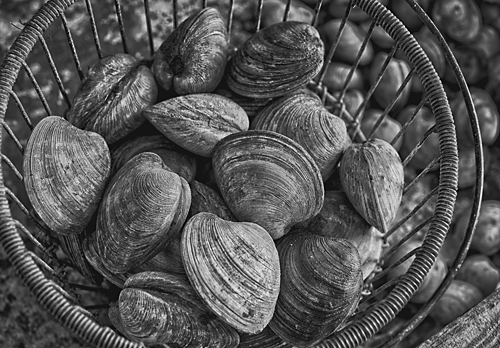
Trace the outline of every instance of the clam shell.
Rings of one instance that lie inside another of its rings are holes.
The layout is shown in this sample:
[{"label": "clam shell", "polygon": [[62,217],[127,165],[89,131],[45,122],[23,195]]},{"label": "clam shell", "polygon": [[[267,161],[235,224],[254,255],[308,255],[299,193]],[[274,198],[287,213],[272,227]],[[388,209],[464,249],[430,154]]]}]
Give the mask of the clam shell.
[{"label": "clam shell", "polygon": [[169,139],[178,145],[191,152],[201,156],[210,157],[216,143],[227,135],[248,129],[249,125],[248,117],[243,109],[231,99],[215,94],[206,93],[181,96],[164,101],[147,108],[143,113],[148,120],[163,134]]},{"label": "clam shell", "polygon": [[114,176],[119,169],[134,156],[143,152],[153,152],[160,156],[165,164],[170,170],[184,178],[186,181],[191,182],[196,175],[197,166],[195,156],[177,145],[173,143],[162,135],[148,135],[144,136],[138,136],[123,143],[111,150],[111,176]]},{"label": "clam shell", "polygon": [[261,226],[276,240],[288,232],[294,224],[308,219],[319,213],[323,203],[324,195],[324,189],[320,171],[312,158],[299,144],[287,137],[271,131],[261,131],[251,130],[230,135],[218,143],[214,151],[213,160],[213,166],[218,186],[225,201],[238,220],[254,222]]},{"label": "clam shell", "polygon": [[83,247],[83,243],[85,235],[85,232],[81,232],[83,233],[66,235],[58,234],[58,239],[60,243],[61,247],[65,254],[70,260],[74,267],[88,280],[96,284],[101,284],[103,279],[101,274],[89,263],[85,256]]},{"label": "clam shell", "polygon": [[270,329],[268,325],[262,332],[255,334],[248,334],[244,333],[240,334],[240,343],[238,347],[241,348],[292,348],[293,346],[285,342]]},{"label": "clam shell", "polygon": [[255,223],[247,222],[234,222],[226,221],[210,213],[199,213],[188,220],[182,232],[181,249],[184,264],[188,278],[196,291],[206,304],[219,318],[239,331],[249,333],[256,333],[263,330],[273,315],[280,284],[280,268],[277,250],[272,239],[264,229]]},{"label": "clam shell", "polygon": [[404,184],[404,172],[402,163],[398,153],[390,144],[383,140],[374,138],[362,143],[354,143],[345,151],[340,163],[340,178],[342,186],[351,203],[365,220],[383,233],[387,232],[395,218],[402,199]]},{"label": "clam shell", "polygon": [[159,85],[166,90],[174,89],[180,95],[211,92],[215,90],[223,76],[227,60],[229,38],[223,18],[215,8],[205,8],[193,14],[181,23],[161,45],[154,56],[152,71]]},{"label": "clam shell", "polygon": [[124,137],[140,126],[146,120],[141,113],[144,108],[151,105],[156,101],[158,90],[153,74],[145,65],[141,65],[137,59],[127,54],[120,53],[105,57],[89,69],[87,76],[76,93],[74,98],[73,105],[67,114],[67,118],[69,122],[79,128],[92,131],[100,134],[105,138],[107,143],[111,144]]},{"label": "clam shell", "polygon": [[354,311],[357,307],[361,296],[362,282],[362,277],[360,257],[355,247],[345,239],[330,238],[303,232],[286,235],[277,244],[280,259],[281,271],[281,285],[275,312],[269,326],[275,333],[285,341],[295,346],[312,346],[336,331]]},{"label": "clam shell", "polygon": [[180,236],[177,237],[163,249],[152,258],[135,268],[134,269],[134,273],[138,273],[146,271],[153,271],[166,273],[181,274],[185,274],[185,271],[182,259],[181,250],[180,248],[181,242]]},{"label": "clam shell", "polygon": [[328,112],[318,96],[305,90],[301,90],[274,100],[257,114],[251,125],[251,129],[273,131],[284,135],[292,139],[302,146],[312,157],[320,170],[323,180],[327,179],[332,173],[344,150],[350,145],[351,141],[347,132],[346,123],[340,118]]},{"label": "clam shell", "polygon": [[132,276],[125,282],[125,287],[120,293],[118,304],[118,315],[112,313],[110,318],[117,328],[131,340],[148,344],[165,344],[177,347],[237,347],[239,342],[239,335],[235,330],[222,322],[205,307],[185,277],[157,272],[144,272]]},{"label": "clam shell", "polygon": [[341,238],[346,239],[357,248],[362,266],[363,275],[363,279],[367,278],[380,260],[382,251],[382,236],[381,232],[373,228],[355,209],[344,192],[340,191],[325,191],[325,198],[323,206],[319,214],[307,221],[296,225],[297,229],[304,229],[314,234],[332,238]]},{"label": "clam shell", "polygon": [[188,183],[182,178],[168,169],[158,155],[148,152],[144,152],[134,157],[122,167],[112,179],[106,190],[98,212],[96,231],[89,237],[106,268],[112,272],[123,273],[151,258],[164,248],[174,239],[178,237],[189,209],[191,195]]},{"label": "clam shell", "polygon": [[61,234],[76,234],[81,232],[91,220],[92,216],[97,209],[110,174],[110,156],[108,147],[103,137],[96,133],[78,129],[62,118],[57,116],[50,116],[43,119],[37,124],[28,141],[23,158],[23,167],[24,185],[31,204],[36,212],[50,229]]},{"label": "clam shell", "polygon": [[318,74],[323,64],[324,46],[316,29],[309,24],[291,21],[277,23],[257,32],[239,49],[233,58],[230,66],[227,83],[230,89],[243,96],[258,98],[270,98],[277,97],[301,88],[312,78]]}]

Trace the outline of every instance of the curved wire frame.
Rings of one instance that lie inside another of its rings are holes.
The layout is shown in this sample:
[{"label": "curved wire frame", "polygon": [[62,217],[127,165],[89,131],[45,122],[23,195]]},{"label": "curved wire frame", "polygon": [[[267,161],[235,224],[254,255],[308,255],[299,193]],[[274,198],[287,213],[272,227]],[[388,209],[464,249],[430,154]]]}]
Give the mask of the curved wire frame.
[{"label": "curved wire frame", "polygon": [[[397,18],[379,2],[371,0],[351,0],[349,6],[355,4],[365,12],[397,42],[399,47],[410,60],[413,71],[420,77],[426,93],[425,101],[429,103],[435,117],[440,149],[440,178],[434,215],[422,245],[415,253],[415,258],[406,274],[396,282],[386,297],[372,307],[361,317],[348,323],[343,329],[321,343],[319,347],[355,347],[376,333],[397,315],[417,290],[434,263],[451,221],[456,195],[458,176],[458,153],[453,120],[447,99],[439,78],[428,58],[413,37]],[[48,280],[40,268],[40,264],[27,249],[17,229],[22,227],[12,217],[7,198],[16,199],[4,184],[3,172],[0,172],[0,242],[19,275],[41,304],[63,324],[85,341],[96,347],[143,347],[144,345],[131,342],[117,334],[110,328],[101,326],[87,312],[68,296],[53,282]],[[28,71],[26,59],[38,39],[43,44],[43,33],[55,19],[61,17],[65,24],[64,11],[77,0],[49,0],[25,26],[7,54],[0,68],[0,120],[4,119],[9,99],[12,95],[12,88],[22,66]],[[466,240],[463,244],[460,255],[455,264],[459,267],[467,250],[477,218],[480,201],[480,193],[476,198],[473,210]],[[427,307],[427,312],[415,319],[396,337],[392,340],[391,344],[401,339],[427,314],[431,307]],[[476,160],[480,165],[476,191],[482,188],[482,149],[480,143],[476,150]],[[478,135],[477,118],[471,102],[467,104],[476,141]],[[151,53],[154,52],[151,31],[151,23],[147,23]],[[122,23],[120,3],[115,1],[118,21]],[[102,57],[98,36],[94,33],[98,56]],[[320,83],[312,81],[312,88],[318,91],[324,91]],[[124,52],[128,51],[124,30],[121,31]],[[84,76],[79,61],[75,59],[79,76]],[[290,4],[288,0],[284,16],[286,21]],[[149,12],[149,0],[144,0],[145,10]],[[466,84],[462,91],[470,98]],[[260,13],[263,1],[259,0],[258,8]],[[70,40],[73,55],[77,56],[74,47]],[[455,61],[454,71],[461,73]],[[51,64],[57,81],[57,69]],[[70,104],[69,99],[63,94],[66,104]],[[3,123],[5,130],[10,134],[9,128]],[[416,8],[413,0],[406,0],[411,4]],[[324,98],[332,98],[325,91]],[[442,285],[441,294],[447,288]],[[45,106],[42,92],[40,98]],[[319,0],[317,10],[322,5]],[[23,145],[17,144],[21,151]],[[88,6],[91,0],[85,0]],[[174,26],[177,20],[174,15]],[[231,19],[228,24],[231,30]],[[261,26],[258,20],[257,29]]]}]

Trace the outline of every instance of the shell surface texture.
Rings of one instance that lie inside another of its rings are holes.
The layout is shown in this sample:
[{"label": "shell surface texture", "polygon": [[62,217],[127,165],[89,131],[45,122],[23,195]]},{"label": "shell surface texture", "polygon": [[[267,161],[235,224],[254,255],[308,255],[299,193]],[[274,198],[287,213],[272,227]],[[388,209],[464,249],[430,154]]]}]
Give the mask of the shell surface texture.
[{"label": "shell surface texture", "polygon": [[156,100],[158,92],[157,84],[150,69],[143,65],[134,57],[123,53],[119,53],[102,59],[89,69],[87,76],[76,93],[73,104],[67,115],[68,121],[79,128],[96,132],[102,135],[109,145],[121,139],[139,127],[145,119],[141,111],[146,107],[152,105]]},{"label": "shell surface texture", "polygon": [[120,293],[116,307],[110,308],[110,320],[122,333],[135,342],[142,342],[146,344],[159,345],[165,344],[174,347],[200,347],[232,348],[238,346],[239,336],[235,330],[218,319],[202,302],[193,289],[185,276],[175,275],[158,272],[141,272],[128,278],[125,283],[125,287]]},{"label": "shell surface texture", "polygon": [[257,32],[240,48],[232,59],[227,80],[229,88],[240,95],[257,98],[268,98],[277,97],[301,88],[311,79],[319,73],[323,64],[324,46],[317,30],[309,24],[291,21],[277,23]]},{"label": "shell surface texture", "polygon": [[328,112],[325,108],[320,98],[312,92],[303,89],[286,95],[270,103],[257,114],[251,125],[251,129],[273,131],[289,137],[301,145],[312,157],[320,169],[324,181],[332,174],[344,150],[350,145],[351,141],[347,132],[346,123],[340,118]]},{"label": "shell surface texture", "polygon": [[277,244],[280,259],[281,271],[281,286],[274,316],[269,325],[272,330],[287,343],[300,347],[313,345],[335,332],[356,309],[361,298],[362,276],[360,257],[355,247],[345,239],[330,238],[312,234],[308,230],[290,234],[279,240]]},{"label": "shell surface texture", "polygon": [[275,240],[288,233],[292,226],[297,223],[308,219],[319,213],[324,201],[324,188],[320,172],[312,157],[297,143],[291,139],[278,133],[267,131],[250,130],[233,134],[220,141],[216,146],[212,160],[217,184],[226,203],[238,220],[254,222],[262,226]]},{"label": "shell surface texture", "polygon": [[49,228],[58,233],[67,235],[80,233],[90,221],[99,204],[101,198],[104,193],[110,172],[110,156],[108,147],[103,137],[96,133],[78,129],[59,116],[50,116],[43,119],[37,124],[28,141],[23,160],[23,167],[24,183],[28,197],[34,209]]},{"label": "shell surface texture", "polygon": [[280,268],[278,254],[273,240],[265,230],[257,224],[249,222],[232,222],[224,220],[211,213],[199,213],[188,220],[182,232],[181,251],[186,273],[192,285],[207,306],[221,319],[241,332],[254,333],[262,331],[272,318],[280,286]]},{"label": "shell surface texture", "polygon": [[354,143],[345,151],[340,163],[340,178],[341,184],[351,203],[364,219],[374,227],[384,233],[388,231],[394,220],[401,202],[404,185],[404,174],[403,165],[397,152],[392,145],[383,140],[374,138],[362,143]]},{"label": "shell surface texture", "polygon": [[162,44],[155,53],[152,67],[152,71],[159,85],[167,91],[173,88],[179,95],[213,92],[222,79],[227,60],[228,50],[228,35],[224,21],[219,12],[213,8],[206,8],[191,15],[176,28]]},{"label": "shell surface texture", "polygon": [[151,258],[164,248],[174,239],[178,237],[189,210],[191,195],[188,183],[182,178],[168,169],[159,156],[153,153],[145,152],[134,157],[122,167],[112,179],[107,188],[98,211],[96,231],[89,236],[90,241],[106,266],[112,272],[123,273]]},{"label": "shell surface texture", "polygon": [[156,104],[144,110],[144,114],[151,124],[169,139],[178,145],[191,152],[201,156],[210,157],[216,143],[227,135],[249,129],[249,120],[247,114],[238,104],[230,99],[220,95],[207,93],[199,93],[175,97]]}]

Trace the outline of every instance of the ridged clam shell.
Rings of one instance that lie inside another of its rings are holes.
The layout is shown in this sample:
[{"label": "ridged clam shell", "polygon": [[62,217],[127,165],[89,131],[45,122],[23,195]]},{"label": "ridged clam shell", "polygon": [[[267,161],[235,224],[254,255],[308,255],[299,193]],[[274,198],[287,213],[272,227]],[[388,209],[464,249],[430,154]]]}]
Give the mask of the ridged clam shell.
[{"label": "ridged clam shell", "polygon": [[318,96],[305,90],[300,91],[286,95],[273,101],[257,114],[251,125],[251,129],[273,131],[284,135],[292,139],[302,146],[312,157],[320,170],[323,180],[327,179],[332,173],[344,150],[350,145],[351,141],[347,132],[346,123],[340,118],[328,112]]},{"label": "ridged clam shell", "polygon": [[383,140],[374,138],[362,143],[354,143],[345,151],[340,163],[340,176],[341,184],[350,202],[365,220],[380,231],[386,233],[389,229],[396,216],[397,211],[401,203],[404,184],[404,172],[402,163],[399,155],[392,145]]},{"label": "ridged clam shell", "polygon": [[164,248],[153,257],[137,267],[133,269],[134,273],[138,273],[146,271],[153,271],[166,273],[181,274],[185,274],[185,271],[182,259],[180,247],[181,241],[179,236],[177,237]]},{"label": "ridged clam shell", "polygon": [[81,232],[83,233],[66,235],[58,234],[58,238],[62,249],[73,265],[87,280],[91,281],[95,284],[101,284],[103,278],[101,273],[97,272],[95,268],[88,261],[85,256],[83,245],[85,234],[85,232]]},{"label": "ridged clam shell", "polygon": [[184,276],[173,275],[157,272],[142,272],[134,275],[127,279],[124,289],[120,292],[117,309],[118,313],[109,317],[120,328],[127,337],[136,342],[142,342],[146,344],[164,344],[177,347],[218,347],[223,348],[238,347],[239,337],[237,331],[222,322],[206,308]]},{"label": "ridged clam shell", "polygon": [[227,60],[228,50],[228,35],[224,21],[219,12],[213,8],[205,8],[193,14],[180,24],[162,44],[155,54],[153,64],[151,69],[159,85],[166,90],[174,89],[179,95],[212,92],[222,79]]},{"label": "ridged clam shell", "polygon": [[104,139],[97,133],[80,130],[61,117],[55,116],[50,116],[41,120],[34,129],[27,143],[23,159],[23,167],[24,185],[31,204],[36,212],[49,228],[60,234],[76,234],[81,232],[91,220],[92,216],[97,209],[109,177],[110,169],[110,156],[108,147]]},{"label": "ridged clam shell", "polygon": [[169,170],[158,155],[148,152],[144,152],[134,157],[122,167],[112,179],[106,190],[98,212],[96,231],[89,237],[94,245],[97,252],[108,270],[119,273],[123,273],[151,258],[178,236],[188,212],[191,198],[189,185],[184,179]]},{"label": "ridged clam shell", "polygon": [[359,253],[362,266],[363,276],[363,280],[368,277],[380,259],[382,250],[382,234],[371,226],[356,210],[352,205],[345,193],[341,191],[325,191],[325,198],[323,206],[319,214],[307,221],[296,225],[297,228],[307,230],[314,234],[332,238],[342,238],[346,239],[356,247]]},{"label": "ridged clam shell", "polygon": [[264,330],[256,334],[252,334],[240,333],[240,343],[238,347],[241,348],[292,348],[293,346],[289,344],[284,341],[278,336],[267,326]]},{"label": "ridged clam shell", "polygon": [[136,155],[143,152],[153,152],[160,156],[165,164],[169,169],[182,177],[189,182],[193,180],[196,175],[196,161],[195,156],[177,145],[173,143],[162,135],[148,135],[144,136],[138,136],[123,143],[111,150],[111,177],[127,162]]},{"label": "ridged clam shell", "polygon": [[147,67],[140,64],[136,58],[127,54],[120,53],[105,57],[89,69],[87,76],[76,93],[73,104],[67,115],[68,121],[79,128],[92,131],[100,134],[105,138],[107,143],[111,144],[124,137],[140,126],[146,120],[141,113],[144,108],[151,105],[156,101],[158,90],[153,74]]},{"label": "ridged clam shell", "polygon": [[281,285],[275,312],[269,326],[275,333],[285,341],[295,346],[311,346],[330,335],[344,323],[357,307],[361,296],[362,282],[362,277],[360,257],[355,247],[345,239],[330,238],[303,232],[286,235],[277,244],[280,259],[281,271]]},{"label": "ridged clam shell", "polygon": [[211,213],[199,213],[188,220],[182,232],[181,249],[184,264],[188,278],[196,291],[210,309],[223,321],[242,332],[255,333],[262,331],[272,318],[280,285],[280,268],[277,250],[272,239],[266,231],[258,225],[250,222],[232,222],[224,220]]},{"label": "ridged clam shell", "polygon": [[306,220],[319,213],[323,203],[324,195],[324,189],[320,171],[312,158],[299,144],[287,137],[271,131],[261,131],[251,130],[230,135],[218,143],[214,151],[213,159],[213,166],[218,186],[225,201],[238,220],[254,222],[263,227],[276,240],[288,232],[294,224]]},{"label": "ridged clam shell", "polygon": [[210,157],[216,143],[227,135],[248,129],[249,125],[248,117],[243,109],[231,99],[215,94],[192,94],[169,99],[154,105],[144,110],[144,115],[159,131],[176,144],[193,153],[206,157]]},{"label": "ridged clam shell", "polygon": [[312,78],[317,75],[323,65],[324,47],[317,30],[311,25],[299,22],[289,21],[277,23],[257,32],[238,50],[231,63],[227,82],[230,89],[243,96],[258,98],[270,98],[277,97],[301,88]]}]

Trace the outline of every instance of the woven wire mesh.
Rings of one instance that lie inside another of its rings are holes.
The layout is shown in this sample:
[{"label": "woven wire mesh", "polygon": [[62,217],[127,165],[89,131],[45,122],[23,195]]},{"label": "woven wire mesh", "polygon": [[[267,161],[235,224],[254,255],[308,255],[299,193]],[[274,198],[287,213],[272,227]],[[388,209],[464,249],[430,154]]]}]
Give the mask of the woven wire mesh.
[{"label": "woven wire mesh", "polygon": [[[327,50],[326,63],[331,61],[354,4],[371,17],[373,21],[365,36],[358,56],[341,91],[334,97],[322,83],[327,69],[327,63],[317,78],[309,83],[309,88],[321,96],[326,106],[342,115],[355,131],[353,136],[358,142],[370,138],[389,113],[412,76],[419,76],[425,91],[412,117],[413,122],[420,108],[428,104],[436,120],[436,126],[427,131],[403,162],[406,166],[428,137],[438,133],[440,152],[405,188],[405,194],[439,162],[439,185],[426,196],[411,212],[392,227],[388,235],[393,233],[431,198],[436,200],[433,216],[422,223],[386,251],[388,255],[427,225],[427,231],[420,247],[383,271],[379,269],[365,283],[365,292],[359,309],[344,328],[319,345],[327,347],[355,347],[375,334],[398,314],[417,290],[434,263],[451,221],[456,196],[458,168],[457,146],[453,121],[445,92],[431,63],[414,38],[395,16],[377,1],[349,1],[336,39]],[[2,137],[2,145],[18,148],[19,157],[9,158],[2,153],[2,161],[9,172],[8,176],[22,182],[22,174],[18,168],[24,149],[25,140],[18,135],[8,117],[17,108],[16,120],[24,122],[24,131],[29,133],[42,117],[63,112],[71,107],[71,99],[80,81],[64,79],[65,69],[73,69],[81,81],[88,66],[110,53],[102,42],[97,17],[90,0],[72,5],[75,1],[49,1],[25,26],[3,62],[0,71],[0,113],[6,136]],[[90,311],[92,306],[84,308],[79,293],[85,286],[69,284],[62,271],[69,261],[57,255],[58,241],[43,222],[34,213],[22,192],[11,187],[2,174],[2,180],[0,241],[24,281],[42,305],[67,327],[95,347],[140,347],[116,334],[111,328],[100,325]],[[366,93],[365,104],[370,99],[384,72],[397,50],[401,50],[411,63],[411,71],[368,135],[361,132],[357,119],[364,104],[353,115],[346,111],[343,99],[365,48],[375,27],[382,27],[395,41],[374,83]],[[127,30],[127,20],[138,13],[132,13],[130,6],[115,0],[112,7],[116,17],[116,32],[119,37],[120,52],[131,53],[137,48],[143,57],[152,56],[162,39],[154,36],[153,13],[157,9],[151,1],[145,0],[141,9],[135,8],[144,19],[141,24],[146,27],[147,40],[131,38],[132,32]],[[477,170],[476,193],[467,236],[454,267],[433,299],[393,341],[400,339],[425,316],[450,282],[464,258],[477,217],[482,183],[482,155],[472,103],[468,103],[476,142]],[[33,98],[38,100],[46,115],[32,115],[23,104],[18,85],[27,81],[32,84]],[[63,53],[55,50],[44,33],[55,26],[65,34],[67,43]],[[414,255],[416,256],[407,273],[403,276],[381,284],[387,272]],[[53,73],[53,84],[58,88],[46,92],[36,78],[41,63]],[[169,4],[174,14],[169,23],[172,31],[191,9],[181,7],[181,2],[174,1]],[[229,0],[221,9],[227,16],[228,31],[235,33],[233,22],[235,3]],[[82,35],[82,31],[89,33],[89,46],[77,48],[74,35]],[[251,31],[260,30],[263,1],[259,0],[255,5],[257,21]],[[44,53],[46,61],[42,63],[30,61],[33,46]],[[315,7],[312,24],[317,24],[322,2],[318,1]],[[76,34],[70,24],[75,21],[81,21],[81,30]],[[286,1],[283,20],[287,20],[292,1]],[[392,141],[396,142],[406,131],[409,121]],[[72,66],[61,68],[61,57],[68,59]],[[202,1],[194,7],[214,6],[209,1]],[[239,39],[233,35],[233,46],[237,48]],[[17,216],[27,216],[24,225]],[[468,91],[465,85],[461,88],[467,97]],[[428,26],[432,25],[428,19],[422,19]],[[414,1],[408,2],[418,11]]]}]

